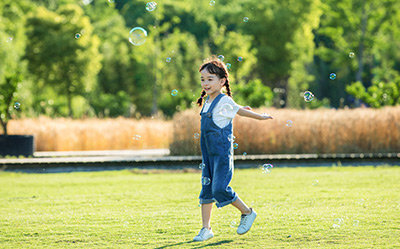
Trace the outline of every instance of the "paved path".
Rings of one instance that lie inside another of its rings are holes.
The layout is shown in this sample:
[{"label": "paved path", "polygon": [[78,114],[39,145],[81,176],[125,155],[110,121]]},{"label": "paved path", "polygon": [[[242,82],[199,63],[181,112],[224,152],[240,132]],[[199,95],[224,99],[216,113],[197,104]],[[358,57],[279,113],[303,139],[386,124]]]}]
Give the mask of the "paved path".
[{"label": "paved path", "polygon": [[[0,170],[11,171],[34,172],[61,172],[84,171],[118,170],[127,168],[168,169],[197,168],[202,159],[201,156],[169,156],[169,149],[158,149],[156,150],[122,151],[88,151],[66,152],[36,152],[34,158],[12,159],[0,159]],[[320,166],[345,165],[400,165],[400,153],[352,153],[350,154],[305,154],[265,155],[238,155],[234,156],[235,164],[235,168],[254,168],[266,163],[269,163],[279,167]]]}]

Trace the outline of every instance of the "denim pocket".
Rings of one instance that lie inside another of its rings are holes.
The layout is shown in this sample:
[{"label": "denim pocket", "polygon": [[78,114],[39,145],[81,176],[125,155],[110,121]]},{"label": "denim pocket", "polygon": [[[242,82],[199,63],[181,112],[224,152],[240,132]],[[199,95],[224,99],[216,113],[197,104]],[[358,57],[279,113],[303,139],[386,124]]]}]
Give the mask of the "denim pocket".
[{"label": "denim pocket", "polygon": [[223,150],[221,140],[221,134],[218,132],[210,132],[205,135],[205,142],[207,150],[209,155],[214,156],[216,156],[221,155]]}]

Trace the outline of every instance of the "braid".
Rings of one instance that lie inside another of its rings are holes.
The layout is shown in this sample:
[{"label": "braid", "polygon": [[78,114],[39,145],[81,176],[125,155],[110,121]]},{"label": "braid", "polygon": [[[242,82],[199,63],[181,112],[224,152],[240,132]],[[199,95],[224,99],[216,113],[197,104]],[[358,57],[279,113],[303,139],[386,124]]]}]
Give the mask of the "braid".
[{"label": "braid", "polygon": [[203,98],[206,94],[205,90],[204,89],[201,93],[201,97],[199,99],[198,97],[197,104],[200,106],[202,106]]},{"label": "braid", "polygon": [[227,93],[228,96],[231,97],[232,97],[231,89],[230,88],[229,80],[227,77],[224,85],[226,89]]}]

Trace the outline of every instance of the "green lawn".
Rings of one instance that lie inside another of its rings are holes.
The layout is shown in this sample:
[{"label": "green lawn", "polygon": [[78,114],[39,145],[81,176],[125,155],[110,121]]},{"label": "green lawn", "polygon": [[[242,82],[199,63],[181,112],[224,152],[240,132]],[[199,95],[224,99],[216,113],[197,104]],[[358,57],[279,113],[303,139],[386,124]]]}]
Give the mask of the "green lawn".
[{"label": "green lawn", "polygon": [[[257,211],[258,216],[250,232],[242,236],[236,235],[236,227],[231,227],[233,222],[239,223],[240,214],[232,205],[219,209],[213,208],[212,225],[215,237],[209,241],[193,243],[192,239],[198,232],[201,227],[201,215],[197,200],[200,189],[200,173],[180,173],[144,174],[128,171],[45,174],[28,174],[0,172],[0,248],[269,248],[400,248],[400,167],[382,167],[329,167],[307,168],[274,168],[270,174],[264,176],[258,169],[236,170],[232,185],[242,199]],[[342,218],[343,222],[338,229],[333,227],[335,218]],[[315,179],[319,182],[316,187],[312,184]],[[359,221],[358,227],[354,225],[354,220]]]}]

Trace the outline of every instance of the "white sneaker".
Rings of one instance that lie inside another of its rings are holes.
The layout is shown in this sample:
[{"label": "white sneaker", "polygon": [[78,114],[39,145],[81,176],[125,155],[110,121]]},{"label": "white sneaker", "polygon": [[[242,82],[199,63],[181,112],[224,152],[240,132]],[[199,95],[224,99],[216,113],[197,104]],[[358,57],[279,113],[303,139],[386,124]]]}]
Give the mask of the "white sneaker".
[{"label": "white sneaker", "polygon": [[237,232],[240,235],[244,234],[249,231],[257,215],[257,214],[251,207],[251,213],[247,215],[242,214],[240,224],[238,227]]},{"label": "white sneaker", "polygon": [[193,241],[205,241],[212,238],[213,236],[214,238],[214,235],[211,228],[209,231],[207,228],[203,227],[200,231],[198,235],[194,237]]}]

